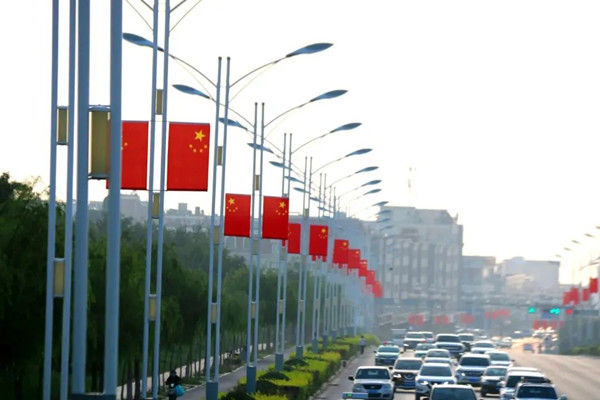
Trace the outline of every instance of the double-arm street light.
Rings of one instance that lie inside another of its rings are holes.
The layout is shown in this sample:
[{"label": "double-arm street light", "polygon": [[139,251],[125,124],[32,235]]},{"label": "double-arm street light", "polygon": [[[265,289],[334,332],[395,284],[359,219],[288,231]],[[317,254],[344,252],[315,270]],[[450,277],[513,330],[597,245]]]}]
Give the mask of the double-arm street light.
[{"label": "double-arm street light", "polygon": [[[332,47],[331,43],[316,43],[303,47],[275,60],[265,63],[245,74],[230,84],[230,58],[227,58],[226,76],[224,90],[226,96],[222,105],[220,100],[221,86],[221,58],[219,58],[218,73],[218,78],[216,83],[212,81],[201,71],[182,59],[168,52],[168,16],[166,22],[165,49],[158,47],[156,35],[153,42],[134,34],[125,34],[124,39],[136,45],[152,48],[154,57],[158,51],[165,52],[165,76],[163,90],[163,150],[166,146],[166,108],[168,83],[167,78],[168,58],[172,59],[195,72],[212,85],[215,90],[215,96],[210,96],[197,90],[193,93],[208,98],[216,102],[216,114],[214,138],[214,155],[211,212],[209,242],[209,275],[207,315],[207,346],[205,363],[206,375],[206,397],[210,400],[216,399],[218,393],[220,336],[220,321],[222,261],[223,225],[224,199],[224,187],[226,164],[227,124],[224,124],[223,139],[223,145],[219,146],[219,132],[220,110],[223,105],[225,121],[229,121],[229,99],[230,90],[250,76],[259,71],[276,64],[283,60],[305,54],[314,54]],[[159,259],[157,269],[157,304],[154,364],[153,385],[153,397],[156,397],[158,386],[158,347],[160,320],[160,302],[159,281],[161,267]],[[221,166],[220,206],[218,232],[216,232],[216,220],[217,166]],[[218,237],[218,255],[216,300],[213,293],[215,236]],[[215,324],[215,338],[214,349],[215,353],[214,374],[211,378],[212,324]],[[159,215],[164,216],[164,174],[161,174],[160,206]],[[159,242],[162,237],[161,232],[163,228],[162,223],[163,218],[159,217]],[[158,243],[158,254],[159,258],[163,243]],[[145,311],[145,324],[148,324],[148,315]],[[147,355],[147,340],[144,344],[144,351]],[[149,292],[147,291],[145,305],[148,301]],[[151,209],[151,196],[147,205]],[[150,262],[147,260],[147,277]],[[153,87],[153,98],[157,94]],[[212,318],[214,308],[216,317]],[[164,167],[164,155],[161,160]],[[223,157],[216,157],[218,152]],[[180,90],[185,85],[179,85]],[[153,67],[153,76],[156,73]]]}]

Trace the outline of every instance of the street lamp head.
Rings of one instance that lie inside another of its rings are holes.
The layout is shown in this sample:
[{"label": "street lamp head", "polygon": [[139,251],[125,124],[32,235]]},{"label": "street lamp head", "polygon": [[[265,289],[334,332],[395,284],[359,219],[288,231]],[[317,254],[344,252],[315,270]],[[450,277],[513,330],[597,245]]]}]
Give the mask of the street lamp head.
[{"label": "street lamp head", "polygon": [[304,183],[301,180],[295,177],[291,176],[286,176],[283,178],[288,179],[293,182],[300,183]]},{"label": "street lamp head", "polygon": [[383,181],[381,180],[372,180],[370,181],[365,183],[361,185],[361,187],[374,185],[379,183]]},{"label": "street lamp head", "polygon": [[376,170],[380,167],[376,166],[369,166],[355,172],[355,174],[366,172],[370,172],[371,171]]},{"label": "street lamp head", "polygon": [[276,167],[285,169],[288,168],[288,167],[281,162],[275,161],[269,161],[270,164]]},{"label": "street lamp head", "polygon": [[383,201],[376,203],[372,205],[373,207],[377,206],[381,207],[389,203],[388,201]]},{"label": "street lamp head", "polygon": [[354,122],[356,123],[349,123],[341,126],[330,131],[330,133],[334,133],[340,131],[345,131],[354,129],[362,125],[362,123],[358,123]]},{"label": "street lamp head", "polygon": [[181,84],[174,84],[173,87],[179,91],[180,91],[184,93],[192,95],[196,95],[207,99],[212,99],[208,95],[201,91],[189,86]]},{"label": "street lamp head", "polygon": [[259,144],[251,143],[247,143],[248,145],[249,146],[254,149],[263,151],[274,154],[273,153],[273,151],[269,148],[265,146],[263,146]]},{"label": "street lamp head", "polygon": [[323,203],[323,200],[320,199],[316,197],[312,196],[310,196],[310,199],[318,203]]},{"label": "street lamp head", "polygon": [[377,189],[373,189],[363,194],[362,196],[365,196],[371,194],[377,193],[381,191],[381,189],[379,188],[375,188]]},{"label": "street lamp head", "polygon": [[[129,33],[123,33],[123,39],[133,44],[140,46],[153,48],[154,47],[154,43],[153,42],[138,35],[133,34]],[[157,46],[158,51],[163,51],[163,47]]]},{"label": "street lamp head", "polygon": [[244,126],[242,125],[238,122],[234,120],[228,119],[226,120],[225,118],[221,117],[219,118],[219,122],[220,122],[229,126],[237,127],[247,131],[249,130]]},{"label": "street lamp head", "polygon": [[366,154],[373,150],[369,148],[364,148],[352,152],[343,157],[346,158],[352,156]]},{"label": "street lamp head", "polygon": [[310,103],[321,100],[330,99],[336,98],[343,95],[343,94],[347,93],[347,90],[333,90],[328,92],[327,92],[315,97],[311,99],[308,103]]},{"label": "street lamp head", "polygon": [[334,45],[331,43],[317,43],[309,45],[308,45],[292,52],[286,55],[285,58],[288,58],[293,57],[298,55],[309,54],[314,54],[325,50],[329,48]]},{"label": "street lamp head", "polygon": [[299,192],[303,193],[307,193],[307,191],[302,188],[296,187],[293,188],[293,189]]},{"label": "street lamp head", "polygon": [[375,221],[378,223],[382,223],[387,222],[391,220],[391,218],[387,217],[386,218],[379,220]]}]

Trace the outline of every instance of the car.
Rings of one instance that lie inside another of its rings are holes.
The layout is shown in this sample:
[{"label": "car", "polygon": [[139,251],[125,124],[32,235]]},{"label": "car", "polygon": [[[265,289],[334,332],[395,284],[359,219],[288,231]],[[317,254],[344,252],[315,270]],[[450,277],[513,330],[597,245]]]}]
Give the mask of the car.
[{"label": "car", "polygon": [[415,389],[415,378],[419,371],[423,363],[421,358],[411,357],[402,357],[397,359],[391,372],[392,374],[392,380],[394,381],[395,389]]},{"label": "car", "polygon": [[567,396],[563,395],[559,397],[553,384],[538,384],[526,382],[518,384],[515,390],[515,400],[566,400]]},{"label": "car", "polygon": [[494,365],[489,365],[485,370],[481,378],[481,396],[484,397],[490,393],[495,394],[499,394],[500,390],[501,383],[503,379],[507,372],[508,368],[506,367]]},{"label": "car", "polygon": [[393,345],[381,345],[374,351],[375,355],[375,366],[387,366],[392,367],[397,359],[400,355],[400,347]]},{"label": "car", "polygon": [[475,335],[471,333],[460,333],[458,335],[461,342],[465,347],[466,351],[470,351],[473,342],[475,342]]},{"label": "car", "polygon": [[415,400],[419,400],[423,397],[428,397],[432,387],[437,384],[456,384],[456,381],[452,373],[452,369],[446,364],[423,364],[416,377],[415,394]]},{"label": "car", "polygon": [[442,357],[425,357],[423,360],[424,365],[425,364],[438,363],[446,364],[450,366],[450,367],[454,367],[454,362],[455,361],[450,358]]},{"label": "car", "polygon": [[354,375],[347,378],[353,382],[352,393],[367,393],[371,399],[371,397],[381,399],[393,400],[395,390],[390,370],[386,367],[376,366],[359,366]]},{"label": "car", "polygon": [[426,339],[423,333],[421,332],[416,332],[412,331],[414,332],[408,332],[405,337],[404,340],[404,348],[408,350],[410,350],[415,349],[417,344],[422,343],[426,343]]},{"label": "car", "polygon": [[392,336],[392,344],[397,346],[403,349],[404,343],[404,338],[406,334],[407,330],[405,329],[399,329],[393,328],[392,330],[391,328]]},{"label": "car", "polygon": [[514,399],[515,389],[518,383],[524,380],[533,383],[549,383],[549,381],[541,371],[537,370],[531,371],[518,368],[510,368],[501,384],[500,393],[500,400],[510,400]]},{"label": "car", "polygon": [[484,353],[489,356],[491,361],[491,365],[503,366],[508,367],[512,367],[513,361],[508,353],[504,351],[492,350]]},{"label": "car", "polygon": [[489,356],[484,354],[467,353],[461,357],[461,358],[455,372],[457,383],[462,384],[469,384],[475,386],[481,385],[482,380],[482,376],[486,369],[491,363]]},{"label": "car", "polygon": [[523,344],[523,350],[524,352],[528,352],[535,353],[535,351],[532,343],[527,343]]},{"label": "car", "polygon": [[429,397],[429,400],[477,400],[477,396],[474,390],[471,386],[466,385],[452,384],[446,384],[444,385],[436,385],[432,387]]},{"label": "car", "polygon": [[434,343],[434,339],[435,339],[433,332],[428,331],[424,331],[422,332],[425,338],[427,343]]},{"label": "car", "polygon": [[428,350],[436,348],[434,344],[430,343],[418,343],[416,347],[414,353],[414,357],[419,357],[423,358]]},{"label": "car", "polygon": [[458,359],[464,354],[465,350],[465,346],[461,342],[459,336],[455,334],[437,334],[435,344],[439,348],[448,350],[452,356]]},{"label": "car", "polygon": [[486,351],[493,350],[496,348],[494,344],[491,340],[480,340],[473,343],[471,349],[471,353],[480,354],[484,354]]},{"label": "car", "polygon": [[512,347],[513,341],[512,337],[505,337],[501,339],[500,339],[497,346],[499,348],[506,348],[510,349]]},{"label": "car", "polygon": [[451,354],[448,350],[444,349],[435,348],[428,350],[425,354],[425,358],[446,358],[450,359],[452,358]]}]

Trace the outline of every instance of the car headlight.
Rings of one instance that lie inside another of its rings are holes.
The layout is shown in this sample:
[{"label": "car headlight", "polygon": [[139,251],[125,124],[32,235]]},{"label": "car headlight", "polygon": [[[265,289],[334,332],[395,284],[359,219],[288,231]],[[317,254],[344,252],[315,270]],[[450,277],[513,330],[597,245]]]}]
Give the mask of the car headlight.
[{"label": "car headlight", "polygon": [[354,384],[352,390],[354,392],[365,392],[365,391],[364,387],[360,384]]},{"label": "car headlight", "polygon": [[392,385],[390,384],[384,384],[382,385],[382,389],[383,389],[387,391],[391,391],[392,389]]},{"label": "car headlight", "polygon": [[428,382],[425,380],[420,379],[420,380],[417,381],[418,384],[423,385],[428,385]]},{"label": "car headlight", "polygon": [[402,378],[402,374],[400,373],[393,373],[393,377],[396,378]]},{"label": "car headlight", "polygon": [[464,377],[465,375],[466,374],[462,371],[458,370],[456,372],[457,377],[458,376]]}]

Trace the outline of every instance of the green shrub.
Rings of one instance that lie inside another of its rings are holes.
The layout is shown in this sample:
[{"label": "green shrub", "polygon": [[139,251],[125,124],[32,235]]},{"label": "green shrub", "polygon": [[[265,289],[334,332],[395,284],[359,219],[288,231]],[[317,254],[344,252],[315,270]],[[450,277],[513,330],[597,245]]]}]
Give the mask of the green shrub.
[{"label": "green shrub", "polygon": [[269,371],[263,374],[258,374],[260,375],[260,379],[271,380],[287,380],[291,379],[287,377],[284,373],[278,371],[270,370]]},{"label": "green shrub", "polygon": [[282,395],[268,395],[260,393],[257,393],[253,395],[256,400],[289,400],[286,396]]}]

